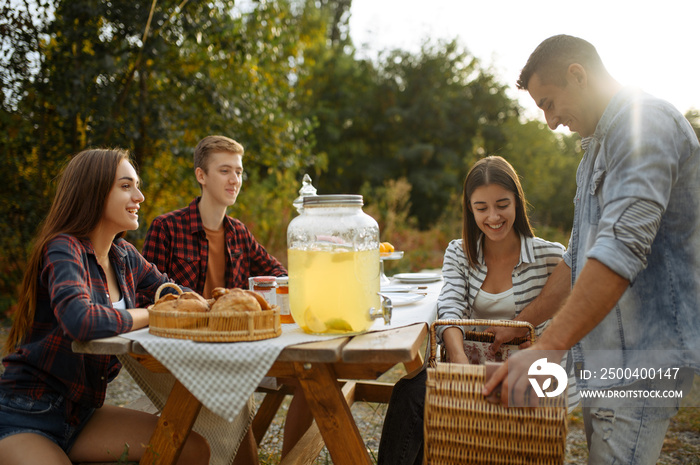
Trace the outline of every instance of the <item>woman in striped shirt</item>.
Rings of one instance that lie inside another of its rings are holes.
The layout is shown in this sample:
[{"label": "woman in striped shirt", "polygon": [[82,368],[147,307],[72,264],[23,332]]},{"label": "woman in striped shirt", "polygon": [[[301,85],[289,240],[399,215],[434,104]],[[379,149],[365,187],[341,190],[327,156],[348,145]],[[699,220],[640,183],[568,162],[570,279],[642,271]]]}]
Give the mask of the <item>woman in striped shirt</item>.
[{"label": "woman in striped shirt", "polygon": [[[469,319],[510,320],[515,318],[525,306],[537,296],[564,253],[564,247],[560,244],[546,241],[534,236],[526,211],[526,201],[517,173],[503,157],[491,156],[480,160],[472,167],[464,183],[463,198],[463,237],[450,242],[445,254],[442,272],[445,281],[437,305],[437,319]],[[378,455],[378,464],[421,464],[423,459],[423,417],[426,374],[425,370],[413,378],[399,380],[394,388],[385,419]],[[460,326],[442,326],[437,329],[438,340],[443,344],[448,358],[452,363],[471,363],[465,347],[464,328]],[[569,400],[571,409],[578,401],[571,383]],[[544,324],[537,328],[538,333],[544,329]]]}]

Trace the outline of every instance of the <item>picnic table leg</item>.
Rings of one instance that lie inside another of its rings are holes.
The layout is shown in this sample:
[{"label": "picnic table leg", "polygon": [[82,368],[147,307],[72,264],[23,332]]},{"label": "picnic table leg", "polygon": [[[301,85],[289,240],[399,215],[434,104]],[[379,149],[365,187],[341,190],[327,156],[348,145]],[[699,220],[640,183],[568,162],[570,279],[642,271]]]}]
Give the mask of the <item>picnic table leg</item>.
[{"label": "picnic table leg", "polygon": [[404,363],[404,367],[407,373],[405,377],[408,378],[412,378],[416,376],[423,368],[424,363],[424,359],[421,352],[419,351],[416,356],[412,361]]},{"label": "picnic table leg", "polygon": [[294,363],[294,368],[305,395],[307,402],[316,422],[319,426],[323,439],[335,465],[371,465],[371,460],[336,376],[331,365],[320,363]]},{"label": "picnic table leg", "polygon": [[[278,465],[310,465],[314,462],[322,450],[325,444],[315,420],[306,432]],[[349,407],[354,403],[356,394],[356,381],[345,381],[342,392]]]},{"label": "picnic table leg", "polygon": [[269,427],[286,396],[291,393],[290,389],[283,385],[278,391],[266,392],[263,400],[254,418],[251,426],[256,443],[259,446],[263,439]]},{"label": "picnic table leg", "polygon": [[143,465],[174,465],[177,461],[202,405],[180,382],[176,381],[169,395],[149,444],[139,463]]}]

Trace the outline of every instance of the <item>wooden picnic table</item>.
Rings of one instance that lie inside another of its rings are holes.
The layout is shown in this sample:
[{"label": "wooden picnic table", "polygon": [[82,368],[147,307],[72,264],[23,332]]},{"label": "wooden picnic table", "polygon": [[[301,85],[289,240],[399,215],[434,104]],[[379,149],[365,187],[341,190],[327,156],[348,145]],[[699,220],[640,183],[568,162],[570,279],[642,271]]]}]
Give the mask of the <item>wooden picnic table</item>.
[{"label": "wooden picnic table", "polygon": [[[422,347],[428,333],[428,325],[426,320],[392,329],[287,346],[280,352],[266,376],[297,379],[303,391],[315,422],[282,463],[311,463],[325,444],[335,465],[358,465],[371,463],[367,449],[349,408],[354,401],[388,402],[393,385],[376,382],[377,378],[398,364],[403,364],[409,374],[422,368],[424,355]],[[150,446],[141,460],[140,464],[174,464],[203,404],[176,379],[159,419],[158,425],[152,436]],[[171,372],[138,342],[121,336],[73,343],[74,352],[131,356],[153,373]],[[258,444],[273,418],[286,392],[282,391],[268,393],[258,409],[252,428]],[[429,311],[434,311],[434,305],[442,283],[431,284],[427,297],[421,304]]]}]

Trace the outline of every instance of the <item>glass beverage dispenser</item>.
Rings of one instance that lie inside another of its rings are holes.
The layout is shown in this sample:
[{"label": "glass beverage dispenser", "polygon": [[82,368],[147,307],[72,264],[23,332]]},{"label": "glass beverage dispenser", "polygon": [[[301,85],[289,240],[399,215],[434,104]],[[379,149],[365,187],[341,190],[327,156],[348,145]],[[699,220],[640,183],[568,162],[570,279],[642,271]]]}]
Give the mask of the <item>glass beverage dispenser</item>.
[{"label": "glass beverage dispenser", "polygon": [[379,230],[377,222],[362,211],[363,199],[361,195],[317,195],[304,197],[302,213],[290,222],[287,232],[289,285],[289,306],[295,322],[307,333],[358,333],[366,331],[371,326],[380,306],[379,257]]}]

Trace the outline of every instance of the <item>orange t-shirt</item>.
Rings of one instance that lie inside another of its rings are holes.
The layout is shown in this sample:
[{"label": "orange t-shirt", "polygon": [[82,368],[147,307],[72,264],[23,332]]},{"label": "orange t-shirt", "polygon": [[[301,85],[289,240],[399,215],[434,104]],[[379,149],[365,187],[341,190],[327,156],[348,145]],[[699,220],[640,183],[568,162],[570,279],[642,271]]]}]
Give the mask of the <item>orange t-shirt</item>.
[{"label": "orange t-shirt", "polygon": [[212,290],[217,287],[225,287],[225,228],[222,226],[219,230],[215,231],[204,228],[208,243],[208,256],[206,276],[203,292],[203,297],[207,299],[211,298]]}]

